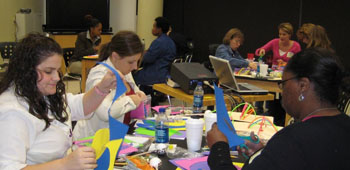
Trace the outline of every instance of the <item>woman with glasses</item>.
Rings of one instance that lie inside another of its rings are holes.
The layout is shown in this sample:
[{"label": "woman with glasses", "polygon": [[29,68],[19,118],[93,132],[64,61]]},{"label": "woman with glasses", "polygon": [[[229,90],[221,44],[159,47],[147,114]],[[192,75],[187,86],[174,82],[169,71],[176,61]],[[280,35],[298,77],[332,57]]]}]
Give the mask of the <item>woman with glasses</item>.
[{"label": "woman with glasses", "polygon": [[217,49],[216,50],[215,56],[221,58],[225,59],[229,61],[232,69],[236,68],[249,67],[255,70],[257,66],[254,62],[245,60],[240,54],[238,51],[238,49],[243,42],[244,38],[244,35],[239,29],[235,28],[231,28],[226,34],[223,39],[223,44],[219,45]]},{"label": "woman with glasses", "polygon": [[[257,169],[261,170],[268,169],[270,170],[277,169],[293,170],[298,169],[312,170],[345,169],[350,169],[350,164],[345,160],[350,160],[350,147],[349,143],[350,137],[350,118],[345,114],[341,112],[337,109],[337,103],[340,92],[350,93],[350,78],[349,74],[339,62],[337,58],[332,51],[322,48],[311,48],[297,54],[290,59],[284,71],[282,80],[279,85],[282,89],[282,104],[284,108],[297,122],[284,128],[275,134],[264,147],[262,143],[256,144],[246,140],[245,144],[250,148],[248,150],[239,148],[239,151],[251,156],[242,169]],[[235,169],[232,165],[229,149],[225,135],[214,125],[207,135],[207,139],[208,145],[211,149],[208,162],[211,169]]]}]

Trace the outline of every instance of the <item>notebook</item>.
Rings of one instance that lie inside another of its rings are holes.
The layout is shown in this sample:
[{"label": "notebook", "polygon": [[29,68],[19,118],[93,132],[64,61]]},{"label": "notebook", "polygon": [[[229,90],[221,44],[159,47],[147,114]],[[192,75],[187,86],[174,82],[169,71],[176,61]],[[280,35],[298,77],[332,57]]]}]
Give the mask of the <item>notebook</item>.
[{"label": "notebook", "polygon": [[231,68],[231,66],[228,60],[220,58],[213,56],[210,55],[209,58],[212,65],[214,69],[216,75],[219,79],[220,85],[224,87],[232,90],[240,94],[267,94],[268,92],[269,91],[260,88],[248,83],[237,83],[236,79],[235,78],[234,73]]}]

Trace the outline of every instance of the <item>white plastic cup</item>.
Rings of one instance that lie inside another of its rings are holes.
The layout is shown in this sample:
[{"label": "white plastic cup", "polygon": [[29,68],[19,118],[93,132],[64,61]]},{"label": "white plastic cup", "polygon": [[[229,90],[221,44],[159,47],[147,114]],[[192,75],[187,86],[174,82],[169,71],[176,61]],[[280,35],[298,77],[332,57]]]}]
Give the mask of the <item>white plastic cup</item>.
[{"label": "white plastic cup", "polygon": [[267,64],[260,64],[260,75],[263,76],[267,76],[268,66]]},{"label": "white plastic cup", "polygon": [[203,130],[204,122],[202,119],[192,119],[190,118],[186,120],[186,131],[187,149],[190,151],[196,151],[200,150],[202,141]]},{"label": "white plastic cup", "polygon": [[212,111],[207,110],[204,115],[205,123],[205,135],[207,135],[207,132],[212,128],[212,124],[216,122],[217,122],[217,114],[210,112]]}]

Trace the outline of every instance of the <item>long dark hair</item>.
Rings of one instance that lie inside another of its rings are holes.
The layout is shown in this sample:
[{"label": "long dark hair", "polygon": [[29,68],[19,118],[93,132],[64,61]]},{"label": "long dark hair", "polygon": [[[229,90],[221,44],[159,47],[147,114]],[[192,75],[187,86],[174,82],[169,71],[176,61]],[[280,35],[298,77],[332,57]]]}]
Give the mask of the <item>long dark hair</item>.
[{"label": "long dark hair", "polygon": [[[43,96],[37,87],[38,75],[36,67],[45,60],[55,54],[62,55],[62,50],[57,42],[52,39],[39,34],[30,34],[17,44],[13,55],[10,59],[8,69],[0,84],[0,95],[9,88],[14,87],[15,95],[24,99],[29,104],[29,113],[36,117],[45,121],[46,125],[44,130],[48,128],[52,120],[48,117],[48,111],[50,110],[55,119],[61,122],[65,122],[68,118],[68,115],[66,111],[66,101],[64,97],[65,93],[65,86],[61,78],[57,85],[56,93],[52,95]],[[60,78],[63,76],[60,72]]]},{"label": "long dark hair", "polygon": [[122,57],[131,56],[139,53],[143,53],[144,49],[144,47],[140,39],[137,34],[131,31],[119,31],[118,33],[113,36],[111,41],[108,43],[103,45],[100,51],[99,56],[99,61],[103,61],[105,60],[114,52],[118,53],[120,57]]},{"label": "long dark hair", "polygon": [[337,103],[340,93],[343,92],[349,94],[350,90],[350,82],[349,73],[345,71],[344,67],[341,64],[339,59],[332,50],[327,49],[317,47],[319,48],[313,48],[307,49],[299,53],[294,56],[289,60],[285,70],[293,73],[299,78],[305,77],[309,79],[314,85],[315,91],[321,101],[333,104]]}]

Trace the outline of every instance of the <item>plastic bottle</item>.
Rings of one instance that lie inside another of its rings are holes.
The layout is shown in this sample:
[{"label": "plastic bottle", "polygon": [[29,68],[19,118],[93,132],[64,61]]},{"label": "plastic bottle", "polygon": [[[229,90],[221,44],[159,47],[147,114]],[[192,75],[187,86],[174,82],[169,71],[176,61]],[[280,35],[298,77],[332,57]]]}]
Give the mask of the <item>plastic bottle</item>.
[{"label": "plastic bottle", "polygon": [[155,139],[156,147],[158,154],[165,154],[166,149],[169,142],[169,130],[168,121],[167,117],[165,113],[166,109],[164,108],[160,108],[159,111],[158,115],[157,115],[155,123],[156,123],[155,132]]},{"label": "plastic bottle", "polygon": [[198,82],[193,94],[194,95],[193,104],[193,113],[201,113],[202,111],[203,102],[203,98],[204,92],[202,86],[202,82]]}]

